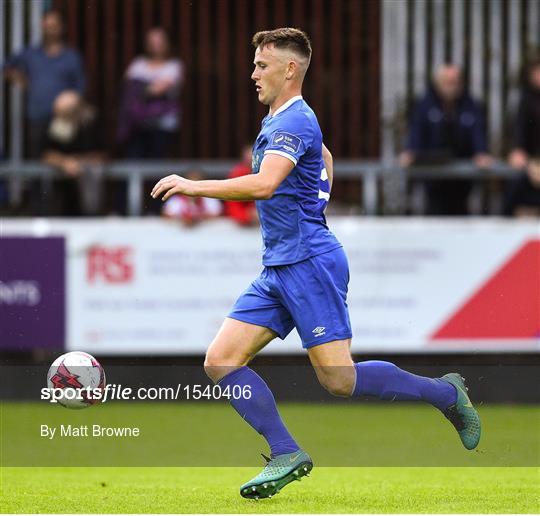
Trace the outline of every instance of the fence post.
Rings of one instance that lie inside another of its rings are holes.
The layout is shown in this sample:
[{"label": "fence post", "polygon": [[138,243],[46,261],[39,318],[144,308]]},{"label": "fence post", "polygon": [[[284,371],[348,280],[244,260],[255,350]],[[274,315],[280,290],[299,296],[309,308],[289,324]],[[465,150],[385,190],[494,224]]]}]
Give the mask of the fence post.
[{"label": "fence post", "polygon": [[[23,116],[24,118],[22,90],[20,86],[12,83],[11,88],[10,117],[10,130],[11,136],[9,154],[10,160],[16,164],[22,162],[23,136]],[[24,43],[24,16],[25,2],[12,2],[10,6],[11,10],[11,53],[15,53],[22,50]],[[10,179],[9,186],[10,202],[12,206],[20,203],[22,195],[22,180],[20,176],[16,176]]]},{"label": "fence post", "polygon": [[[381,29],[380,33],[382,53],[381,82],[381,156],[385,170],[390,169],[395,160],[395,156],[398,146],[396,140],[396,125],[398,117],[403,110],[405,98],[407,65],[407,2],[403,1],[383,0],[382,4]],[[385,174],[382,179],[384,191],[384,211],[388,213],[402,212],[404,207],[404,174]]]}]

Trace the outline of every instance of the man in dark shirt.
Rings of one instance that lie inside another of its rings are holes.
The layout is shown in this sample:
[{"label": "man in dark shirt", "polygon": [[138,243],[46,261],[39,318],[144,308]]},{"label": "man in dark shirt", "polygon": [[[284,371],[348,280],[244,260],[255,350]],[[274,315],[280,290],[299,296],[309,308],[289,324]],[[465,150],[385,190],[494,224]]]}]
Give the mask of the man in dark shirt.
[{"label": "man in dark shirt", "polygon": [[521,172],[510,182],[506,195],[504,206],[504,214],[508,216],[526,214],[540,214],[540,59],[530,65],[527,71],[526,85],[522,94],[518,111],[514,135],[514,147],[509,156],[509,162],[512,167]]},{"label": "man in dark shirt", "polygon": [[83,95],[85,84],[85,79],[82,58],[76,50],[66,47],[63,38],[63,21],[59,11],[49,11],[43,15],[42,24],[42,31],[43,37],[41,45],[28,48],[10,58],[5,65],[5,72],[8,79],[25,86],[27,90],[26,105],[26,114],[27,122],[26,127],[27,143],[26,156],[30,158],[39,158],[42,154],[45,135],[52,115],[54,99],[63,91],[72,89]]},{"label": "man in dark shirt", "polygon": [[[432,88],[415,105],[412,113],[404,152],[400,156],[400,166],[407,167],[415,163],[419,164],[464,159],[472,159],[476,167],[487,168],[493,162],[487,151],[486,135],[484,115],[480,106],[464,89],[461,69],[455,65],[443,65],[435,73]],[[469,181],[454,180],[450,181],[435,180],[427,182],[429,208],[428,213],[432,215],[458,215],[467,213],[467,200],[471,185]]]},{"label": "man in dark shirt", "polygon": [[97,140],[95,111],[91,106],[87,105],[77,92],[68,90],[60,94],[55,100],[53,117],[46,134],[44,145],[43,161],[61,171],[65,178],[58,186],[58,191],[63,197],[61,214],[70,216],[84,214],[95,215],[100,213],[102,192],[102,164],[104,156],[99,150],[100,146]]}]

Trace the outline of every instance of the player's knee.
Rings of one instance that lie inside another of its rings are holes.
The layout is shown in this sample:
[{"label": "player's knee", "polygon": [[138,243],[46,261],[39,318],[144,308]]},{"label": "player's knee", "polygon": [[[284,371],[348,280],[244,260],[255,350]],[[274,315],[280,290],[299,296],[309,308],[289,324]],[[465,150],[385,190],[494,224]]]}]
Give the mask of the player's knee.
[{"label": "player's knee", "polygon": [[206,374],[212,381],[217,382],[227,374],[232,371],[243,365],[242,361],[234,357],[213,353],[207,353],[204,363],[204,369]]},{"label": "player's knee", "polygon": [[348,379],[349,378],[345,378],[336,376],[334,377],[330,376],[320,380],[321,385],[331,394],[338,397],[350,397],[354,387]]},{"label": "player's knee", "polygon": [[226,373],[223,372],[223,362],[216,357],[210,356],[208,355],[205,357],[204,368],[206,374],[212,381],[216,382],[220,380]]}]

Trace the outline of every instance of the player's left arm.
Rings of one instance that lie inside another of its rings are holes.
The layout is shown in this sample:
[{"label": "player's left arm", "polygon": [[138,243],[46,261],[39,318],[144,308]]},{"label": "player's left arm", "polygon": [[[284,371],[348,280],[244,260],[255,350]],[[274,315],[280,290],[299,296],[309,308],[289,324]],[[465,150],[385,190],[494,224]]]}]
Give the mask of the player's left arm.
[{"label": "player's left arm", "polygon": [[257,200],[270,199],[278,187],[295,166],[293,161],[283,156],[275,154],[266,154],[261,164],[259,173],[223,180],[210,180],[192,181],[177,175],[172,175],[162,178],[154,187],[151,193],[152,198],[157,198],[163,195],[162,201],[165,201],[173,195],[180,194],[195,197],[206,197],[227,200]]},{"label": "player's left arm", "polygon": [[328,176],[329,186],[330,192],[332,188],[333,178],[333,157],[328,148],[322,143],[322,155],[326,171]]}]

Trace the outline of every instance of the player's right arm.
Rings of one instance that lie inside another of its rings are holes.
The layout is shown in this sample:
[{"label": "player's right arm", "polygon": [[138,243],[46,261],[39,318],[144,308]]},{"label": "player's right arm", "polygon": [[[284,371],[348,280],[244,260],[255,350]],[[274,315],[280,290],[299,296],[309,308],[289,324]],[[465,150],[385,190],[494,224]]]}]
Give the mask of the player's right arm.
[{"label": "player's right arm", "polygon": [[332,188],[333,178],[333,159],[332,155],[327,147],[326,147],[323,142],[322,147],[322,155],[325,167],[328,177],[330,192]]},{"label": "player's right arm", "polygon": [[163,202],[176,193],[194,197],[206,197],[227,200],[261,200],[271,198],[277,188],[292,170],[295,164],[292,160],[277,154],[266,154],[261,164],[259,173],[223,180],[210,180],[192,181],[177,175],[168,176],[160,180],[154,187],[150,195],[154,198],[158,198],[163,194]]}]

